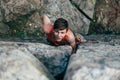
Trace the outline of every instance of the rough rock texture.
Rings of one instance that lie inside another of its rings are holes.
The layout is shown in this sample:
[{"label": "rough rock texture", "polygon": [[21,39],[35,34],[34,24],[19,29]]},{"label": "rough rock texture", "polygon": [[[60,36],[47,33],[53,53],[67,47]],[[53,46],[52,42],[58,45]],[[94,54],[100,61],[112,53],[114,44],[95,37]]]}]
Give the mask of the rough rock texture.
[{"label": "rough rock texture", "polygon": [[40,8],[40,0],[31,0],[33,1],[25,0],[18,1],[16,0],[8,0],[10,1],[6,0],[1,0],[1,8],[4,13],[4,19],[8,22],[16,19],[18,16],[14,16],[19,14],[20,15],[25,15],[30,14],[30,13],[35,11],[36,10]]},{"label": "rough rock texture", "polygon": [[[2,19],[0,19],[1,20],[3,21],[1,22],[9,26],[11,30],[12,29],[15,30],[19,32],[26,31],[33,32],[37,29],[35,28],[39,28],[41,23],[37,21],[40,21],[40,15],[36,15],[39,14],[39,11],[41,7],[41,0],[30,0],[32,1],[26,0],[19,0],[21,1],[15,0],[0,0],[1,6],[0,4],[0,9],[2,17]],[[34,18],[36,19],[33,19]]]},{"label": "rough rock texture", "polygon": [[[59,0],[61,1],[57,0],[45,0],[43,4],[44,4],[43,7],[44,9],[41,10],[42,14],[48,14],[48,15],[53,22],[54,22],[55,19],[61,17],[63,17],[68,20],[70,27],[76,32],[86,34],[88,33],[89,25],[89,20],[81,13],[73,6],[75,4],[70,4],[72,3],[68,0]],[[83,8],[81,9],[88,7],[90,7],[93,9],[91,10],[91,9],[87,11],[91,11],[89,12],[92,14],[93,14],[93,11],[94,7],[93,7],[92,8],[91,5],[86,5],[88,6],[83,6]],[[86,3],[83,5],[85,5],[89,2],[87,1],[81,1],[80,4]],[[92,6],[93,6],[95,5],[93,3]],[[88,12],[86,13],[90,14]],[[90,16],[92,17],[92,15]]]},{"label": "rough rock texture", "polygon": [[3,34],[7,34],[8,30],[9,30],[9,26],[5,24],[2,22],[3,18],[3,14],[1,8],[0,9],[0,37],[2,33]]},{"label": "rough rock texture", "polygon": [[0,34],[1,36],[5,34],[8,34],[9,28],[9,26],[5,24],[0,22]]},{"label": "rough rock texture", "polygon": [[0,21],[1,23],[3,18],[2,19],[3,16],[2,15],[1,8],[0,11]]},{"label": "rough rock texture", "polygon": [[120,20],[120,0],[97,0],[95,8],[94,18],[96,21],[95,25],[93,27],[93,31],[95,31],[97,33],[110,33],[119,34],[120,32],[120,22],[119,24]]},{"label": "rough rock texture", "polygon": [[[12,49],[16,49],[18,50],[25,49],[27,50],[32,54],[44,64],[52,75],[55,76],[59,74],[64,71],[66,66],[67,66],[68,58],[70,54],[71,48],[70,46],[64,46],[56,47],[41,43],[33,43],[17,42],[2,42],[1,40],[0,45],[1,47],[0,52],[4,52],[8,51]],[[24,55],[23,56],[24,58]]]},{"label": "rough rock texture", "polygon": [[[79,9],[80,15],[80,17],[82,21],[83,26],[82,24],[83,27],[82,30],[86,30],[83,32],[89,33],[88,32],[90,24],[90,22],[93,22],[94,21],[93,17],[95,5],[97,1],[95,0],[69,0],[73,3],[75,3],[72,5],[76,4],[77,6],[78,8],[79,6],[80,11]],[[75,5],[75,7],[76,7],[76,6]],[[86,26],[86,27],[85,28],[85,26]],[[84,34],[85,34],[86,33],[84,33]]]},{"label": "rough rock texture", "polygon": [[[97,36],[93,38],[93,35],[91,35],[92,38],[87,38],[87,40],[91,40],[93,42],[84,43],[80,45],[79,46],[79,50],[78,48],[77,54],[73,54],[70,58],[71,47],[66,45],[64,46],[63,46],[56,47],[48,45],[48,43],[44,41],[44,43],[40,41],[39,43],[28,43],[28,41],[20,42],[8,42],[0,41],[0,65],[3,65],[3,59],[7,64],[3,66],[6,66],[8,63],[9,65],[13,64],[12,68],[13,68],[19,65],[15,63],[27,63],[23,65],[30,66],[30,70],[28,66],[29,71],[31,71],[31,66],[33,68],[38,65],[39,61],[43,63],[51,74],[49,75],[53,75],[55,77],[59,77],[62,72],[64,71],[67,66],[68,60],[70,59],[66,74],[64,80],[98,80],[104,79],[102,80],[119,80],[120,66],[120,58],[119,60],[120,54],[120,36],[118,36],[115,38],[116,37],[111,35],[109,36],[101,35],[97,35]],[[7,58],[11,59],[11,60],[18,58],[19,55],[20,60],[15,60],[10,63],[6,62],[9,60]],[[31,57],[33,61],[33,65],[32,66],[28,59],[30,54],[30,59]],[[38,59],[36,63],[36,61],[35,56]],[[23,70],[23,71],[27,68],[22,68]],[[11,69],[7,69],[9,70],[10,73],[11,71]],[[37,71],[34,69],[34,71],[32,71],[32,72]],[[5,68],[1,68],[0,69],[0,70],[3,69]],[[29,73],[31,76],[31,72]],[[7,76],[9,75],[5,75],[3,76]],[[21,72],[23,72],[22,71],[20,68]],[[4,73],[6,74],[8,74],[9,73]],[[0,73],[2,75],[3,73]],[[93,40],[96,39],[95,41]],[[22,54],[17,54],[20,53]],[[27,58],[25,57],[28,56]],[[34,59],[35,59],[35,61],[33,60]],[[16,72],[16,67],[15,70]],[[22,60],[21,58],[22,56]],[[6,59],[7,61],[5,61]],[[8,67],[4,67],[6,68]],[[12,74],[11,72],[10,74]],[[58,80],[60,80],[59,78]],[[103,41],[105,42],[102,42]],[[29,55],[28,54],[29,52]],[[34,57],[33,56],[34,54]],[[14,57],[15,55],[15,58]],[[5,58],[2,58],[3,57]],[[14,65],[15,64],[17,65]]]},{"label": "rough rock texture", "polygon": [[[18,31],[20,30],[18,29],[25,29],[25,31],[28,31],[32,33],[36,30],[39,29],[42,31],[41,26],[42,28],[41,16],[46,14],[47,15],[48,15],[50,19],[51,19],[53,23],[57,18],[62,17],[68,20],[69,24],[69,25],[74,31],[79,33],[86,34],[88,33],[89,25],[90,21],[81,13],[73,5],[69,0],[31,0],[33,1],[25,0],[19,0],[21,1],[13,0],[1,0],[0,3],[1,3],[0,8],[0,21],[5,24],[9,26],[11,28],[9,29],[14,29]],[[86,13],[88,13],[90,17],[92,17],[94,10],[93,12],[94,7],[94,3],[91,3],[91,1],[81,1],[80,4],[83,4],[82,9],[84,9]]]},{"label": "rough rock texture", "polygon": [[[16,32],[24,33],[28,33],[30,34],[35,32],[39,30],[39,31],[43,33],[42,29],[42,25],[41,16],[46,14],[46,16],[47,14],[53,23],[57,18],[62,17],[68,20],[70,28],[72,28],[74,32],[77,32],[82,34],[95,33],[112,33],[119,34],[120,32],[120,27],[119,29],[120,23],[119,25],[120,19],[120,1],[118,0],[30,0],[19,0],[21,1],[13,0],[0,0],[0,24],[2,24],[9,26],[10,30],[12,29],[13,33],[11,34],[16,34]],[[90,24],[90,20],[87,18],[90,17],[96,23],[91,22],[91,26]],[[78,5],[78,8],[76,8],[74,4]],[[86,13],[84,14],[81,12],[82,11]],[[85,14],[88,16],[89,17],[85,17]],[[5,30],[4,32],[9,30],[7,29]],[[79,9],[78,9],[79,8],[82,10],[80,11]],[[2,25],[0,25],[1,28],[1,26],[4,27]],[[94,19],[93,17],[94,15]]]},{"label": "rough rock texture", "polygon": [[99,43],[90,44],[92,43],[87,43],[83,45],[80,45],[77,54],[72,55],[70,59],[66,74],[64,78],[64,80],[120,80],[120,45],[116,44],[113,45],[113,44],[104,43],[100,42],[102,43],[97,44]]},{"label": "rough rock texture", "polygon": [[94,8],[96,1],[97,0],[70,0],[73,2],[77,4],[80,8],[81,9],[90,17],[92,18],[93,16]]},{"label": "rough rock texture", "polygon": [[[11,45],[11,48],[8,44],[6,47],[7,49],[5,51],[4,47],[5,48],[4,44],[3,47],[0,47],[0,80],[54,80],[53,76],[52,76],[43,64],[36,58],[29,52],[24,48],[21,48],[21,50],[19,49],[14,49]],[[8,45],[9,47],[8,49],[7,47]],[[0,46],[2,46],[1,43]]]},{"label": "rough rock texture", "polygon": [[67,66],[68,58],[71,52],[70,51],[72,50],[70,46],[63,46],[57,47],[46,45],[41,44],[43,45],[37,44],[39,45],[36,44],[35,46],[33,43],[33,46],[28,46],[27,49],[33,54],[42,62],[43,62],[44,65],[48,68],[52,75],[56,76],[57,75],[64,71],[66,66]]}]

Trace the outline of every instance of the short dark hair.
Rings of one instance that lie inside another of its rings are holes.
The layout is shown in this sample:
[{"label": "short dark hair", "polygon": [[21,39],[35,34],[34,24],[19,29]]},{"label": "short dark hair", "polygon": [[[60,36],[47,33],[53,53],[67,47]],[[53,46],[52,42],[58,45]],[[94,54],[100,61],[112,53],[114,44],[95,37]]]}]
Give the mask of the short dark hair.
[{"label": "short dark hair", "polygon": [[55,30],[59,30],[68,29],[68,21],[62,18],[58,18],[54,23],[54,28]]}]

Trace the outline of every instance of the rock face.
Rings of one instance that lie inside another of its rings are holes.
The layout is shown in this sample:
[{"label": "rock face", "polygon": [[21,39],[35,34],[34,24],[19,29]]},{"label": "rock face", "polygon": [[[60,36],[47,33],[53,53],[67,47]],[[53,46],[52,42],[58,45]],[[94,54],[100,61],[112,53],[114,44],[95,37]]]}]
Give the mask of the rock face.
[{"label": "rock face", "polygon": [[14,21],[12,20],[17,20],[20,15],[21,17],[25,15],[30,14],[30,13],[35,11],[36,10],[40,8],[40,0],[32,0],[31,2],[28,0],[24,0],[18,1],[14,0],[4,1],[6,0],[1,0],[1,6],[2,14],[4,14],[3,17],[4,15],[4,20],[7,22]]},{"label": "rock face", "polygon": [[71,51],[71,47],[69,46],[63,46],[57,47],[46,45],[40,44],[42,45],[38,44],[34,45],[34,43],[32,46],[28,46],[27,49],[34,55],[47,67],[51,74],[55,76],[59,74],[64,71],[66,66],[67,66],[68,58],[71,52],[69,51]]},{"label": "rock face", "polygon": [[[26,0],[22,0],[18,1],[14,0],[0,0],[0,28],[1,26],[3,30],[3,31],[0,31],[0,33],[5,33],[5,31],[9,31],[7,27],[7,29],[5,29],[7,25],[10,28],[11,34],[16,34],[20,35],[20,33],[24,34],[24,33],[28,34],[32,34],[37,32],[39,33],[35,35],[42,36],[40,33],[42,34],[43,33],[42,26],[41,16],[46,14],[51,20],[54,24],[54,21],[58,18],[62,17],[69,21],[69,27],[75,32],[83,34],[94,33],[112,33],[119,34],[120,32],[120,27],[119,29],[120,23],[119,25],[120,17],[120,1],[118,0],[112,0],[114,1],[109,0],[105,1],[97,0],[31,0],[33,1]],[[96,23],[94,23],[90,21],[94,21]],[[5,25],[6,25],[4,29],[3,26]],[[77,7],[75,6],[76,4],[77,6]],[[90,24],[91,22],[91,26]],[[2,24],[4,25],[1,25]]]},{"label": "rock face", "polygon": [[119,80],[120,78],[120,45],[111,45],[106,43],[106,44],[101,43],[99,44],[87,44],[79,46],[79,50],[78,50],[77,54],[72,55],[70,59],[66,74],[64,78],[64,80]]},{"label": "rock face", "polygon": [[0,0],[1,5],[0,6],[0,12],[2,16],[0,20],[1,20],[1,23],[3,23],[9,26],[11,31],[12,30],[13,30],[12,33],[15,29],[16,30],[15,32],[23,33],[27,31],[32,33],[33,32],[37,29],[35,28],[39,28],[41,23],[39,22],[38,24],[38,21],[40,21],[40,15],[37,14],[39,14],[38,10],[39,11],[41,7],[41,0],[30,0],[32,1],[26,0],[22,0],[18,1],[14,0],[8,0],[10,1],[6,0]]},{"label": "rock face", "polygon": [[79,0],[69,0],[77,4],[79,7],[81,9],[90,17],[92,18],[93,17],[95,2],[96,4],[96,0],[83,0],[85,1]]},{"label": "rock face", "polygon": [[[0,42],[0,46],[3,46],[1,47],[0,48],[0,52],[2,52],[3,52],[3,56],[5,52],[7,54],[8,51],[12,49],[16,49],[22,51],[20,50],[24,50],[24,49],[28,51],[38,59],[39,59],[39,61],[43,63],[51,74],[54,76],[55,76],[63,72],[65,69],[67,65],[68,59],[69,56],[71,51],[71,47],[69,46],[64,46],[56,47],[45,44],[39,43],[30,43],[14,42]],[[22,53],[24,58],[24,54],[22,52],[21,55],[19,53],[18,56],[19,54],[22,58]],[[27,54],[26,51],[25,54]],[[1,55],[2,53],[0,53]],[[32,66],[31,64],[30,66]],[[28,62],[29,64],[29,61]]]},{"label": "rock face", "polygon": [[[67,71],[66,72],[64,79],[65,80],[102,80],[100,79],[107,80],[119,80],[120,78],[120,45],[119,40],[118,38],[118,42],[113,43],[114,40],[111,40],[111,42],[104,42],[98,41],[93,43],[91,42],[85,43],[80,45],[76,54],[73,54],[70,58],[71,48],[71,47],[66,45],[57,47],[52,46],[45,42],[44,44],[42,43],[36,43],[18,42],[6,42],[0,41],[0,80],[45,80],[54,80],[53,77],[55,77],[62,73],[62,72],[66,70],[65,68],[67,67]],[[67,66],[68,61],[69,60],[68,68]]]},{"label": "rock face", "polygon": [[8,34],[9,28],[9,26],[5,24],[0,22],[0,34],[1,36],[5,34]]},{"label": "rock face", "polygon": [[[68,20],[69,24],[69,25],[74,31],[79,33],[86,34],[88,33],[89,25],[89,21],[83,14],[78,11],[80,10],[76,10],[78,9],[74,7],[76,6],[72,6],[75,4],[73,4],[68,0],[59,0],[61,1],[57,0],[46,0],[45,2],[44,0],[43,7],[46,9],[42,9],[42,14],[47,13],[50,18],[54,22],[55,19],[61,17],[62,17]],[[79,1],[80,4],[83,4],[82,9],[86,9],[85,12],[86,12],[86,13],[90,14],[88,13],[90,12],[91,14],[90,17],[92,17],[94,6],[94,2],[93,4],[89,3],[92,5],[86,5],[90,2],[88,0],[86,1],[81,1],[81,2]],[[76,4],[75,2],[78,2],[73,0],[70,0]],[[88,7],[92,8],[91,9],[87,9]],[[89,12],[87,12],[86,11],[88,10]]]},{"label": "rock face", "polygon": [[36,58],[25,49],[17,50],[19,49],[12,49],[12,46],[11,49],[6,50],[8,51],[2,50],[4,49],[0,47],[0,80],[54,80],[53,76],[52,76],[46,68],[41,62],[36,59],[38,58]]},{"label": "rock face", "polygon": [[119,28],[120,24],[119,21],[120,23],[120,0],[97,0],[97,2],[95,8],[94,18],[96,21],[95,25],[94,23],[93,31],[95,31],[97,33],[110,33],[119,34],[120,32],[120,26]]},{"label": "rock face", "polygon": [[[42,28],[42,25],[41,16],[46,14],[46,16],[47,14],[53,23],[57,18],[62,17],[68,20],[70,28],[71,28],[76,32],[84,34],[86,34],[88,33],[89,25],[90,21],[81,13],[73,5],[69,0],[31,0],[33,1],[26,0],[22,0],[18,1],[14,0],[4,1],[6,0],[1,0],[0,3],[1,3],[0,8],[0,19],[1,23],[3,23],[9,26],[11,28],[9,29],[17,30],[17,32],[24,32],[24,31],[32,33],[36,30],[41,30],[42,32],[41,26]],[[92,18],[94,6],[94,3],[93,3],[89,1],[81,1],[80,4],[83,4],[82,7],[86,13],[88,13],[91,18]],[[22,31],[19,31],[19,29],[22,29]],[[86,5],[88,6],[85,6]]]},{"label": "rock face", "polygon": [[[82,23],[82,28],[81,28],[83,31],[82,32],[84,32],[84,34],[88,34],[89,31],[90,22],[91,22],[95,20],[93,19],[94,9],[95,8],[95,5],[97,1],[96,0],[70,0],[73,3],[73,6],[75,4],[77,5],[77,7],[79,7],[77,8],[79,12],[81,21],[82,20],[82,22],[79,23]],[[78,32],[80,32],[78,31]],[[75,6],[76,7],[76,6]],[[78,8],[79,8],[79,9]]]}]

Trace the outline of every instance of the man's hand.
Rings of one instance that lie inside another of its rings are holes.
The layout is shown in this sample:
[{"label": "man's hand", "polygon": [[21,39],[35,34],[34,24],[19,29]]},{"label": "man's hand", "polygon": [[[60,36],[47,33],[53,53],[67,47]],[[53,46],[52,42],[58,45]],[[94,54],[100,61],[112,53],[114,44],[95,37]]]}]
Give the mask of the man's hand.
[{"label": "man's hand", "polygon": [[71,54],[75,54],[77,52],[78,46],[76,43],[74,45],[70,45],[72,46],[72,50]]},{"label": "man's hand", "polygon": [[69,41],[71,48],[72,46],[72,50],[71,54],[75,54],[77,50],[77,44],[76,43],[74,34],[70,28],[69,30],[68,30],[66,35],[68,36],[68,43]]}]

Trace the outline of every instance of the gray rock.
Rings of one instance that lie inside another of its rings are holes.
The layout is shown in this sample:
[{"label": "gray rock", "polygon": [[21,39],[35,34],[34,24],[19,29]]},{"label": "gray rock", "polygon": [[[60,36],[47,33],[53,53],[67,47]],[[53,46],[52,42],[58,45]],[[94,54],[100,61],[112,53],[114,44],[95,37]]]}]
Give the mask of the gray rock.
[{"label": "gray rock", "polygon": [[95,26],[91,26],[95,29],[94,30],[93,32],[100,33],[108,33],[106,34],[111,33],[116,34],[120,34],[120,26],[119,28],[120,24],[119,21],[120,23],[120,14],[119,16],[120,10],[120,0],[112,0],[114,1],[108,0],[103,0],[105,1],[101,0],[97,0],[99,1],[96,1],[95,11],[94,15],[94,19],[96,20]]},{"label": "gray rock", "polygon": [[[83,11],[83,13],[81,11],[79,11],[82,22],[82,25],[81,26],[83,26],[81,29],[83,30],[84,33],[81,34],[88,34],[89,26],[90,26],[90,22],[92,22],[91,20],[93,20],[94,21],[94,19],[93,19],[93,14],[94,14],[94,8],[95,8],[95,5],[97,0],[71,0],[74,4],[73,5],[76,4],[79,7],[79,9]],[[89,17],[89,19],[87,17]],[[90,19],[92,19],[90,20]]]},{"label": "gray rock", "polygon": [[36,58],[25,49],[21,49],[21,50],[9,48],[6,52],[6,49],[4,52],[0,50],[0,80],[54,80],[53,76],[49,73],[49,72],[41,62],[36,59],[38,58]]},{"label": "gray rock", "polygon": [[[32,1],[28,0],[22,0],[18,1],[14,0],[5,0],[7,1],[3,0],[0,0],[1,5],[0,6],[0,21],[3,21],[1,22],[7,25],[12,29],[16,29],[15,30],[19,28],[19,29],[23,29],[23,27],[25,31],[28,31],[32,33],[36,30],[37,27],[37,29],[40,28],[40,24],[41,25],[39,21],[40,21],[40,15],[36,15],[40,13],[37,11],[39,11],[41,7],[41,1],[39,0],[30,0]],[[2,18],[1,16],[2,14]]]},{"label": "gray rock", "polygon": [[0,22],[0,34],[4,35],[2,34],[8,34],[9,28],[9,26],[5,24]]},{"label": "gray rock", "polygon": [[[45,72],[45,75],[45,76],[50,75],[56,76],[63,72],[65,69],[67,65],[68,60],[70,55],[71,49],[71,47],[66,45],[64,46],[55,47],[53,46],[48,45],[48,43],[36,43],[18,42],[8,42],[0,41],[0,71],[1,69],[0,77],[3,74],[2,71],[7,71],[12,73],[9,73],[5,72],[6,75],[3,76],[6,76],[11,77],[13,72],[11,71],[15,70],[14,71],[18,70],[20,73],[19,74],[25,71],[26,67],[28,68],[30,72],[27,72],[28,70],[24,73],[30,74],[32,71],[32,73],[36,71],[36,67],[39,72],[39,67],[41,72]],[[89,43],[80,44],[78,48],[77,54],[73,54],[70,58],[70,59],[67,70],[65,75],[64,80],[102,80],[100,79],[107,80],[119,80],[120,68],[120,45],[115,43],[113,44],[115,45],[111,45],[111,43],[105,42],[101,42],[95,43],[87,42]],[[44,70],[44,68],[38,66],[42,63],[39,64],[39,61],[41,62],[45,65],[48,70],[48,72],[45,68],[45,71]],[[16,75],[19,73],[16,73],[14,77],[12,77],[16,79]],[[37,57],[40,60],[36,60]],[[10,65],[10,68],[8,68],[8,65]],[[19,66],[18,68],[14,68],[17,66]],[[50,77],[46,77],[50,79],[52,78]],[[31,57],[33,59],[30,61]],[[34,65],[31,65],[31,61],[32,63]],[[11,63],[9,60],[12,60]],[[24,63],[25,67],[23,65]],[[32,56],[34,55],[35,57]],[[18,63],[20,64],[15,64]]]},{"label": "gray rock", "polygon": [[[72,6],[75,4],[70,4],[72,3],[68,0],[59,0],[61,1],[57,0],[47,0],[43,1],[44,6],[43,4],[42,8],[44,9],[41,9],[41,14],[47,14],[52,21],[53,23],[56,19],[57,18],[62,17],[68,20],[69,24],[69,27],[76,32],[84,34],[87,34],[88,32],[90,22],[83,14],[79,12],[75,6]],[[79,3],[84,5],[81,9],[87,13],[87,15],[88,13],[91,18],[93,14],[93,11],[95,3],[94,1],[93,4],[91,0],[91,2],[89,0],[85,1],[81,1],[81,3]],[[76,1],[77,4],[79,2],[77,1]],[[73,1],[75,2],[74,0]]]},{"label": "gray rock", "polygon": [[69,54],[70,56],[71,50],[72,50],[70,46],[62,46],[56,47],[48,45],[40,44],[35,44],[37,45],[28,46],[27,49],[41,61],[48,69],[51,73],[51,74],[55,76],[59,74],[64,71],[67,65]]},{"label": "gray rock", "polygon": [[68,59],[70,55],[72,49],[70,48],[72,47],[65,45],[67,46],[61,46],[57,47],[48,45],[49,44],[38,43],[34,43],[18,42],[2,42],[1,40],[0,45],[1,46],[3,47],[0,47],[0,51],[2,52],[11,50],[12,49],[24,50],[24,48],[26,49],[38,59],[41,61],[39,62],[42,62],[53,76],[55,76],[63,72],[65,69],[67,65]]},{"label": "gray rock", "polygon": [[77,53],[77,54],[72,55],[70,59],[66,74],[64,78],[64,80],[119,80],[120,78],[120,45],[117,44],[114,46],[107,44],[100,43],[96,44],[86,43],[86,44],[81,46],[80,44],[79,49]]},{"label": "gray rock", "polygon": [[[69,0],[31,0],[33,1],[25,0],[18,1],[14,0],[11,0],[7,1],[1,0],[0,3],[1,3],[0,8],[0,21],[1,21],[6,24],[11,28],[12,28],[17,26],[22,28],[25,27],[25,29],[32,33],[33,32],[37,29],[40,29],[42,33],[42,25],[41,16],[46,14],[46,16],[47,14],[53,23],[57,18],[58,18],[62,17],[68,20],[69,24],[69,27],[73,29],[76,32],[84,34],[87,34],[88,32],[90,22],[83,14],[79,12],[79,10],[73,6]],[[82,8],[80,7],[84,11],[89,14],[90,17],[92,18],[94,6],[94,2],[92,0],[91,2],[87,1],[80,1],[82,2],[79,4],[83,4]]]}]

